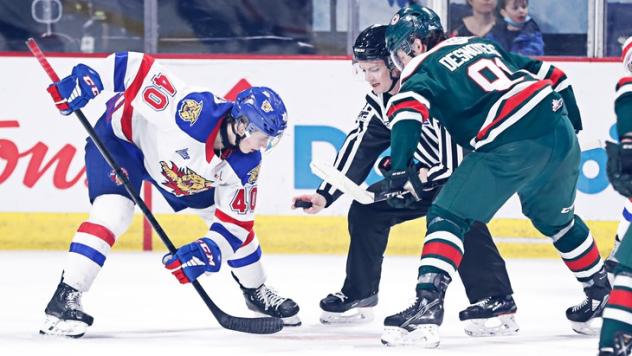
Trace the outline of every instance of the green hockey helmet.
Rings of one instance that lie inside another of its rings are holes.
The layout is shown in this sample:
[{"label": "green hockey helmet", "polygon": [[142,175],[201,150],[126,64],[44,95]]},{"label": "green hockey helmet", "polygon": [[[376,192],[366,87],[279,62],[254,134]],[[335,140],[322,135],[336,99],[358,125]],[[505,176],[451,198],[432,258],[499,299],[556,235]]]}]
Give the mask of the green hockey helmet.
[{"label": "green hockey helmet", "polygon": [[386,32],[386,45],[394,62],[401,70],[403,66],[401,62],[397,57],[397,52],[400,50],[412,57],[413,55],[411,45],[415,38],[418,38],[430,49],[446,37],[438,15],[432,10],[426,7],[415,4],[401,8],[392,18]]}]

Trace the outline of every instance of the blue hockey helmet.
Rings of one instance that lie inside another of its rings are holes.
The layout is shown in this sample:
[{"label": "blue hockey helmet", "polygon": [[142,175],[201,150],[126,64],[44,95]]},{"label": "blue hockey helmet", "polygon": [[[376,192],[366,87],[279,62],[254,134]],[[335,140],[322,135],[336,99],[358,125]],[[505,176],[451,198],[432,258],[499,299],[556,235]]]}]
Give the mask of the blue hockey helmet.
[{"label": "blue hockey helmet", "polygon": [[245,132],[246,136],[258,131],[262,132],[269,137],[268,145],[266,150],[272,148],[280,139],[287,126],[287,112],[284,104],[278,93],[267,87],[251,87],[239,93],[232,108],[231,115],[235,120],[243,122],[246,128]]}]

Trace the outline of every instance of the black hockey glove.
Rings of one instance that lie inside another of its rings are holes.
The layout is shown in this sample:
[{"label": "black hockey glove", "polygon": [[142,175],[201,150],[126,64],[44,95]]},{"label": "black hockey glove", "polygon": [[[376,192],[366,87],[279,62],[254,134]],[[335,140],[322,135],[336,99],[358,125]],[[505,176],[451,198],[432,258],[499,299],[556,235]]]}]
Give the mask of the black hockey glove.
[{"label": "black hockey glove", "polygon": [[414,165],[410,165],[406,170],[390,171],[386,172],[385,179],[385,189],[384,194],[387,198],[387,202],[391,207],[398,208],[408,208],[418,201],[424,189],[424,184],[420,181],[418,169]]},{"label": "black hockey glove", "polygon": [[618,144],[608,141],[606,143],[606,150],[608,158],[607,163],[607,175],[614,189],[622,195],[628,198],[632,198],[632,142],[624,142]]}]

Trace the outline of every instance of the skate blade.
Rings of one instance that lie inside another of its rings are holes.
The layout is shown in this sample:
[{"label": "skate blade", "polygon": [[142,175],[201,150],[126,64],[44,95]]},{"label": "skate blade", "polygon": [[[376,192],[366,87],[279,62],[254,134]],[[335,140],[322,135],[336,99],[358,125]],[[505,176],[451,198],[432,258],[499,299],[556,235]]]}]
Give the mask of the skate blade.
[{"label": "skate blade", "polygon": [[424,324],[417,326],[411,331],[399,327],[385,326],[381,339],[382,344],[389,346],[420,346],[426,348],[437,348],[440,343],[440,338],[438,329],[438,325],[432,324]]},{"label": "skate blade", "polygon": [[[284,326],[293,327],[297,327],[303,324],[297,314],[293,316],[288,317],[284,318],[281,318]],[[253,314],[258,317],[270,317],[272,316],[266,314],[255,311],[253,311]]]},{"label": "skate blade", "polygon": [[464,321],[465,325],[464,330],[467,335],[474,337],[511,336],[509,335],[514,335],[518,332],[519,328],[515,320],[515,314],[506,314],[495,317],[486,319],[471,319]]},{"label": "skate blade", "polygon": [[584,335],[592,336],[596,336],[600,334],[601,327],[602,323],[602,317],[593,318],[586,322],[575,322],[571,321],[571,325],[573,330],[578,333]]},{"label": "skate blade", "polygon": [[73,320],[62,320],[56,317],[49,315],[47,315],[44,323],[42,327],[40,328],[39,333],[43,335],[56,336],[60,336],[74,338],[78,338],[82,337],[85,333],[87,329],[88,325],[84,322]]},{"label": "skate blade", "polygon": [[320,320],[321,324],[328,325],[339,325],[362,324],[368,323],[374,320],[374,313],[372,307],[365,308],[353,308],[347,311],[342,313],[338,313],[323,311],[321,315]]}]

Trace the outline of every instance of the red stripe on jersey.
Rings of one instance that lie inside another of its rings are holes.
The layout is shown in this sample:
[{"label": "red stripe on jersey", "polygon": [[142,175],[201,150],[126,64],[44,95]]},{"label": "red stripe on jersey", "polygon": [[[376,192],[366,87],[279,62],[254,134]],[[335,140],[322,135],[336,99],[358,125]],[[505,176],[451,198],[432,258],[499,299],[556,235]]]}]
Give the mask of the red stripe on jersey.
[{"label": "red stripe on jersey", "polygon": [[122,131],[128,141],[132,142],[132,120],[133,108],[131,103],[139,92],[142,84],[153,64],[154,58],[145,54],[142,59],[139,69],[135,77],[130,86],[124,91],[125,103],[121,121]]},{"label": "red stripe on jersey", "polygon": [[251,231],[252,230],[254,225],[254,221],[241,221],[234,218],[230,216],[218,209],[216,209],[215,214],[215,215],[220,221],[237,225],[247,231]]},{"label": "red stripe on jersey", "polygon": [[553,70],[551,74],[548,79],[550,79],[552,82],[554,87],[558,85],[560,81],[565,75],[565,73],[561,70],[555,67],[553,67],[552,66]]},{"label": "red stripe on jersey", "polygon": [[485,127],[477,134],[476,139],[481,140],[487,135],[489,131],[506,118],[512,111],[530,98],[538,91],[551,84],[551,80],[542,80],[533,84],[516,94],[506,100],[500,113],[490,124]]},{"label": "red stripe on jersey", "polygon": [[114,233],[104,226],[86,221],[81,224],[76,232],[80,232],[92,235],[104,241],[111,247],[115,241],[115,237]]},{"label": "red stripe on jersey", "polygon": [[564,261],[568,268],[575,272],[585,270],[596,262],[600,257],[599,252],[594,242],[590,248],[590,251],[581,257],[574,260],[569,260],[571,261],[566,260]]},{"label": "red stripe on jersey", "polygon": [[609,300],[607,305],[614,305],[623,307],[628,309],[632,309],[632,291],[626,290],[616,289],[612,289]]},{"label": "red stripe on jersey", "polygon": [[428,255],[438,255],[443,257],[451,261],[457,269],[463,257],[463,253],[456,248],[449,244],[442,242],[437,241],[433,241],[424,244],[422,254],[422,258]]},{"label": "red stripe on jersey", "polygon": [[396,112],[400,110],[406,109],[410,109],[421,113],[422,117],[424,121],[428,119],[429,115],[428,109],[425,105],[421,103],[416,100],[406,100],[408,101],[401,102],[394,105],[388,110],[387,115],[389,118]]},{"label": "red stripe on jersey", "polygon": [[632,77],[622,77],[617,84],[616,88],[617,90],[622,86],[627,84],[632,83]]},{"label": "red stripe on jersey", "polygon": [[218,122],[218,123],[211,133],[208,137],[205,144],[205,149],[206,155],[205,153],[207,163],[211,162],[215,156],[214,149],[214,143],[218,134],[219,134],[219,130],[225,118],[226,117],[222,117]]},{"label": "red stripe on jersey", "polygon": [[632,40],[622,51],[622,55],[621,60],[624,61],[626,56],[629,51],[632,51]]},{"label": "red stripe on jersey", "polygon": [[246,239],[241,246],[242,247],[246,246],[254,240],[255,235],[253,230],[251,230]]}]

